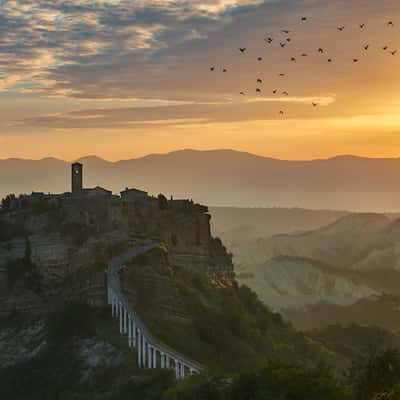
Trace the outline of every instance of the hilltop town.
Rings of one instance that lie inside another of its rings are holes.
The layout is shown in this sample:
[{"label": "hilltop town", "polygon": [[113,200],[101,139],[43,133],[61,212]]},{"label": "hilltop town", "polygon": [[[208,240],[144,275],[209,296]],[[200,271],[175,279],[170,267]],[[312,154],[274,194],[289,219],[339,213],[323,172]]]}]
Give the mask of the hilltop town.
[{"label": "hilltop town", "polygon": [[[181,268],[202,273],[218,286],[231,285],[234,277],[231,257],[219,239],[212,237],[210,230],[210,217],[207,207],[188,200],[168,199],[161,194],[155,197],[142,190],[125,188],[118,196],[103,187],[87,188],[83,186],[83,165],[75,162],[71,167],[71,191],[60,194],[34,192],[17,196],[9,195],[3,200],[0,215],[1,232],[0,243],[0,283],[4,300],[0,307],[0,312],[7,314],[16,309],[42,309],[44,300],[32,290],[27,290],[13,275],[16,269],[12,265],[29,256],[29,263],[34,265],[43,285],[50,287],[53,292],[58,285],[65,289],[64,280],[76,273],[92,266],[96,263],[104,263],[113,255],[137,243],[152,240],[165,247],[172,268]],[[104,269],[100,267],[90,282],[79,280],[79,291],[94,304],[104,304]],[[16,286],[11,284],[10,280],[15,280]]]}]

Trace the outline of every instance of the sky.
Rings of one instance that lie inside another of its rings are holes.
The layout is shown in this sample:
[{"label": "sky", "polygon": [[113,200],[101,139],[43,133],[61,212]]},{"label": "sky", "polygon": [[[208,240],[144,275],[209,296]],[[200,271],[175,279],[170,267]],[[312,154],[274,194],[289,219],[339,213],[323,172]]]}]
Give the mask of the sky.
[{"label": "sky", "polygon": [[[400,3],[395,0],[132,0],[0,0],[0,158],[39,158],[51,156],[69,160],[94,154],[112,161],[187,148],[210,149],[230,148],[283,159],[303,159],[324,158],[342,154],[352,154],[371,157],[399,157],[400,151]],[[243,54],[238,48],[247,48]]]}]

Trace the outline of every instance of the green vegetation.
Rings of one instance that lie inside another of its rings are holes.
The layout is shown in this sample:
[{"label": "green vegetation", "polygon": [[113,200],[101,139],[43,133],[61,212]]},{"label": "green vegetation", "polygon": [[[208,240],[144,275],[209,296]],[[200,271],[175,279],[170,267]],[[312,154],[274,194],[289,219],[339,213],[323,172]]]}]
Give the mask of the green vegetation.
[{"label": "green vegetation", "polygon": [[0,217],[0,242],[5,242],[11,240],[15,238],[21,238],[26,237],[28,233],[24,226],[23,222],[19,221],[11,222],[1,218],[1,215]]},{"label": "green vegetation", "polygon": [[[126,353],[126,342],[121,343],[117,327],[113,328],[115,324],[103,310],[95,310],[83,301],[73,301],[54,314],[50,316],[46,324],[47,344],[36,357],[7,368],[0,368],[0,398],[18,400],[78,400],[84,399],[103,400],[139,398],[146,400],[158,400],[163,392],[175,382],[170,371],[150,371],[138,370],[134,361],[136,356]],[[87,365],[82,357],[80,350],[85,340],[92,340],[102,344],[106,336],[111,341],[120,362],[114,365],[99,365],[92,368]],[[81,378],[86,375],[86,379]]]},{"label": "green vegetation", "polygon": [[10,194],[3,198],[2,197],[1,204],[1,210],[3,211],[7,211],[10,209],[13,199],[15,199],[15,195],[14,194]]},{"label": "green vegetation", "polygon": [[28,237],[26,237],[25,253],[23,258],[16,260],[12,260],[8,261],[6,265],[7,279],[8,284],[11,289],[19,282],[23,281],[25,286],[31,289],[39,291],[41,290],[41,284],[42,278],[37,269],[37,267],[31,260],[31,249],[30,242]]},{"label": "green vegetation", "polygon": [[[232,372],[263,364],[267,358],[272,357],[281,359],[287,362],[302,362],[309,366],[331,357],[322,347],[311,342],[304,334],[297,332],[276,313],[272,312],[262,304],[255,293],[245,286],[218,288],[212,285],[205,276],[183,268],[167,277],[164,271],[157,270],[164,263],[160,258],[156,261],[157,254],[153,252],[152,256],[143,257],[136,261],[139,268],[128,268],[127,285],[136,292],[139,312],[152,332],[164,342],[184,354],[216,371]],[[142,284],[150,279],[162,279],[164,283],[161,287]],[[172,295],[174,299],[168,306],[169,313],[165,313],[164,302],[165,295],[170,300]],[[182,317],[176,318],[174,313]]]},{"label": "green vegetation", "polygon": [[[341,376],[321,362],[309,367],[300,362],[287,363],[271,358],[252,365],[241,371],[209,372],[176,383],[172,371],[137,369],[135,354],[127,349],[126,338],[120,338],[116,322],[110,318],[108,309],[93,309],[86,302],[74,300],[49,317],[46,326],[46,345],[34,358],[9,367],[0,368],[0,398],[18,400],[126,400],[134,398],[146,400],[306,400],[398,400],[400,384],[400,353],[396,350],[385,350],[356,361],[345,376]],[[117,363],[103,363],[90,367],[82,356],[81,349],[87,341],[100,344],[106,341],[113,349],[113,354],[108,357],[118,359]],[[278,316],[276,321],[261,318],[264,314],[254,294],[246,288],[241,288],[238,292],[242,302],[257,315],[266,330],[274,323],[281,324]],[[239,324],[232,336],[243,336],[243,327]],[[207,291],[203,281],[197,279],[193,285]]]},{"label": "green vegetation", "polygon": [[303,400],[318,400],[322,399],[331,400],[343,400],[349,398],[346,386],[341,385],[329,369],[322,367],[309,369],[277,362],[269,362],[262,367],[238,374],[231,377],[225,376],[197,376],[180,383],[167,390],[162,399],[167,400],[189,400],[193,399],[216,400],[267,400],[272,399]]},{"label": "green vegetation", "polygon": [[158,204],[158,206],[160,210],[164,210],[168,208],[168,201],[166,197],[162,194],[159,194],[157,198]]},{"label": "green vegetation", "polygon": [[72,241],[74,245],[79,246],[83,245],[90,237],[92,235],[95,233],[93,227],[87,227],[86,225],[78,223],[71,222],[61,225],[61,232],[63,236]]},{"label": "green vegetation", "polygon": [[400,398],[400,354],[399,350],[389,349],[384,351],[371,355],[366,359],[362,359],[354,362],[348,377],[353,390],[353,395],[355,400],[367,400],[381,398],[391,398],[396,400]]},{"label": "green vegetation", "polygon": [[350,362],[366,354],[374,354],[380,351],[383,351],[389,348],[400,348],[400,335],[385,330],[379,327],[371,326],[363,326],[351,324],[346,326],[338,325],[331,325],[325,328],[309,332],[306,334],[314,340],[319,342],[324,346],[330,349],[334,352],[343,355]]},{"label": "green vegetation", "polygon": [[75,300],[66,305],[63,310],[53,313],[49,318],[47,324],[47,330],[48,342],[53,345],[57,345],[75,341],[75,340],[83,338],[88,338],[94,335],[95,333],[94,312],[88,304],[79,300]]}]

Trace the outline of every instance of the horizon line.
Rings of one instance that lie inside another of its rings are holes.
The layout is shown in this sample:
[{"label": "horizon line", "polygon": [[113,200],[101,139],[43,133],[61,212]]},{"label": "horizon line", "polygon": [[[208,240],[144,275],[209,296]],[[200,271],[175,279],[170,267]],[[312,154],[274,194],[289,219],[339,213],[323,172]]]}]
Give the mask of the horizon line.
[{"label": "horizon line", "polygon": [[115,161],[104,158],[95,154],[90,154],[71,160],[67,160],[53,156],[45,156],[37,159],[20,157],[14,157],[0,158],[0,161],[40,161],[53,160],[68,163],[78,162],[85,159],[97,159],[106,163],[115,164],[122,162],[145,159],[149,157],[166,156],[178,153],[188,152],[205,153],[228,152],[244,154],[258,158],[287,162],[302,162],[327,161],[342,158],[348,158],[372,160],[392,160],[399,159],[400,155],[398,156],[387,157],[381,156],[367,156],[345,153],[341,154],[341,153],[330,156],[307,159],[288,159],[268,156],[235,149],[227,148],[203,149],[184,148],[162,153],[150,153],[140,156],[115,160]]}]

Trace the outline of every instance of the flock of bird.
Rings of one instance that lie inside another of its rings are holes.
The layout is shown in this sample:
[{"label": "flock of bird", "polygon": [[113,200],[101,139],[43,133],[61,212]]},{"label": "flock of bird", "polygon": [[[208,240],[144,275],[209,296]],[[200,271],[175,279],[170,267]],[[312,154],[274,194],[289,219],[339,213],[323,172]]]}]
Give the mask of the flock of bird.
[{"label": "flock of bird", "polygon": [[[264,40],[268,45],[272,45],[275,41],[278,43],[280,48],[284,48],[292,42],[292,38],[288,36],[293,32],[287,29],[283,29],[279,32],[286,36],[283,40],[279,40],[271,36],[266,37]],[[257,78],[255,92],[258,94],[262,93],[261,85],[263,84],[263,80],[261,78]],[[382,46],[383,51],[387,52],[393,56],[396,56],[398,52],[396,49],[391,49],[386,45]],[[243,56],[247,51],[247,47],[239,47],[238,50]],[[363,47],[363,51],[368,51],[371,47],[371,43],[366,43]],[[343,25],[336,28],[337,32],[343,32],[347,27]],[[316,51],[323,56],[326,52],[324,48],[320,47]],[[392,29],[395,25],[393,21],[389,21],[385,24]],[[358,25],[359,30],[364,30],[367,24],[363,23]],[[279,93],[284,96],[289,96],[289,92],[285,90]],[[293,56],[290,59],[291,64],[297,62],[297,58]],[[308,17],[302,17],[300,22],[305,23],[308,21]],[[352,58],[352,63],[359,63],[360,59],[358,58]],[[309,56],[309,53],[303,52],[300,57],[304,58]],[[211,66],[209,71],[213,72],[217,71],[216,66]],[[333,63],[334,59],[331,57],[326,59],[328,63]],[[284,73],[279,73],[277,77],[283,78],[287,75]],[[259,56],[255,59],[259,62],[263,61],[263,57]],[[246,96],[246,91],[241,91],[238,93],[242,96]],[[274,95],[278,94],[278,88],[271,91]],[[312,107],[317,107],[319,104],[315,102],[311,102]],[[228,68],[222,68],[222,73],[228,73]],[[279,114],[284,116],[284,111],[280,109]]]}]

